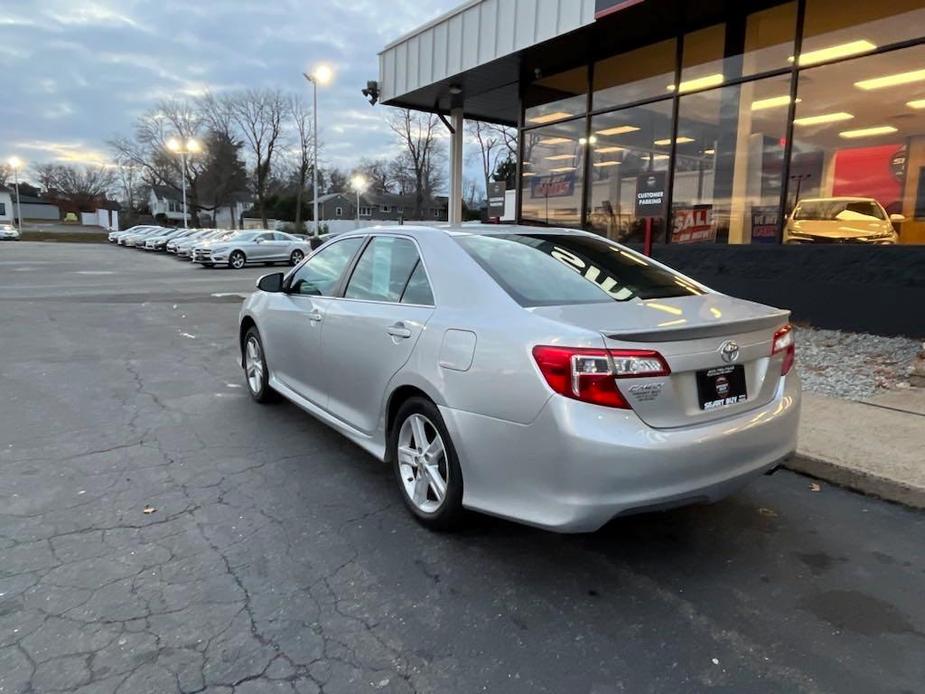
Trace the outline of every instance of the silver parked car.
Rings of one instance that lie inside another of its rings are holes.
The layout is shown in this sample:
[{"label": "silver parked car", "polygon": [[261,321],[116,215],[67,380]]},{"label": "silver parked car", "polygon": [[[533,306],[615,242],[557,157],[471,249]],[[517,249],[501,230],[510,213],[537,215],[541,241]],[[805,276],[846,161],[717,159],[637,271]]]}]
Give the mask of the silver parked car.
[{"label": "silver parked car", "polygon": [[20,240],[21,235],[18,229],[14,226],[10,224],[0,224],[0,240]]},{"label": "silver parked car", "polygon": [[298,264],[311,250],[309,242],[286,233],[276,231],[259,230],[239,232],[195,249],[194,260],[206,266],[225,264],[234,269],[240,269],[249,264],[260,263],[271,264],[284,262],[293,265]]},{"label": "silver parked car", "polygon": [[192,251],[195,246],[209,239],[217,236],[225,232],[213,229],[207,229],[203,230],[198,230],[193,234],[179,241],[175,247],[175,252],[178,258],[182,258],[188,260],[192,260]]},{"label": "silver parked car", "polygon": [[124,230],[111,231],[108,235],[108,241],[116,244],[121,237],[138,233],[155,227],[151,225],[137,225]]},{"label": "silver parked car", "polygon": [[172,240],[182,238],[188,234],[188,230],[180,228],[174,229],[165,229],[159,234],[155,234],[144,239],[144,243],[138,246],[149,251],[165,251],[167,243]]},{"label": "silver parked car", "polygon": [[443,528],[458,524],[464,507],[559,531],[594,531],[615,516],[723,498],[757,475],[771,471],[796,448],[801,386],[794,365],[794,339],[788,312],[719,294],[649,258],[593,234],[568,230],[489,226],[430,228],[405,226],[349,232],[324,244],[291,272],[265,275],[240,310],[240,345],[247,386],[258,403],[279,393],[393,466],[398,487],[410,511],[427,526]]},{"label": "silver parked car", "polygon": [[117,244],[121,246],[133,248],[137,245],[143,246],[144,242],[147,238],[162,234],[168,231],[164,228],[156,226],[145,228],[137,232],[122,235],[117,238]]}]

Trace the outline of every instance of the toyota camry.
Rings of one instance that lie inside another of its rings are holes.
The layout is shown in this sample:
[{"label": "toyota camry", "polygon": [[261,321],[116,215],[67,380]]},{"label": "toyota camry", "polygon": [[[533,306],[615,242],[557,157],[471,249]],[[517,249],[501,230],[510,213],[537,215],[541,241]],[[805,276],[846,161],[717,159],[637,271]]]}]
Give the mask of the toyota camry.
[{"label": "toyota camry", "polygon": [[400,495],[413,515],[430,528],[445,529],[459,524],[468,508],[562,532],[594,531],[616,516],[722,499],[758,475],[771,471],[795,450],[800,400],[793,334],[786,311],[726,296],[630,249],[586,232],[511,226],[401,227],[348,232],[327,242],[289,272],[265,275],[240,310],[241,365],[252,397],[263,404],[280,394],[392,466]]}]

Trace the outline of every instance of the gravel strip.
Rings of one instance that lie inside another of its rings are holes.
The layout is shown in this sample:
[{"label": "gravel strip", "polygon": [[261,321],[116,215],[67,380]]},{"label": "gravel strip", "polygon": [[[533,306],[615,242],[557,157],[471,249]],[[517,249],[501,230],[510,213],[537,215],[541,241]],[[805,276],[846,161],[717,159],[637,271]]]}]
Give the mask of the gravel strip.
[{"label": "gravel strip", "polygon": [[800,327],[796,327],[797,362],[804,390],[841,398],[857,400],[868,398],[884,390],[909,388],[908,380],[914,358],[923,348],[921,343],[913,339]]}]

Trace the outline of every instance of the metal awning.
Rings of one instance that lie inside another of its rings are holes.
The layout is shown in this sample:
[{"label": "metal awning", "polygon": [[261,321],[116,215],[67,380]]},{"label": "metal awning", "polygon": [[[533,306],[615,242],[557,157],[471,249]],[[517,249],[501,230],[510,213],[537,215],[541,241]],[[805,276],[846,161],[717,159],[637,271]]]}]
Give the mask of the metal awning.
[{"label": "metal awning", "polygon": [[446,113],[461,105],[467,118],[513,124],[518,123],[519,85],[523,52],[594,23],[595,0],[471,0],[459,7],[389,44],[379,55],[379,85],[382,102],[388,105]]}]

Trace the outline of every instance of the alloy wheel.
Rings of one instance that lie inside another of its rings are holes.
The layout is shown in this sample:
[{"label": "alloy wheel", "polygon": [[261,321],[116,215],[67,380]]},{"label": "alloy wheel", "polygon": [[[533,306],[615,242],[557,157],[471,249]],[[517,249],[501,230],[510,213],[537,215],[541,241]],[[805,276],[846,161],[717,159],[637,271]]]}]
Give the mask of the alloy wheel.
[{"label": "alloy wheel", "polygon": [[447,462],[446,449],[440,433],[430,420],[422,414],[414,413],[405,419],[399,432],[397,450],[399,469],[405,493],[417,509],[425,513],[435,513],[445,501],[449,480],[449,466]]},{"label": "alloy wheel", "polygon": [[296,250],[291,253],[290,261],[293,266],[297,265],[301,262],[304,257],[304,253],[300,250]]},{"label": "alloy wheel", "polygon": [[246,341],[245,354],[245,372],[249,388],[253,394],[258,395],[263,385],[263,377],[265,370],[265,365],[261,346],[259,340],[253,335]]},{"label": "alloy wheel", "polygon": [[231,255],[230,262],[231,266],[235,269],[241,269],[244,267],[246,260],[244,256],[240,251],[236,251]]}]

